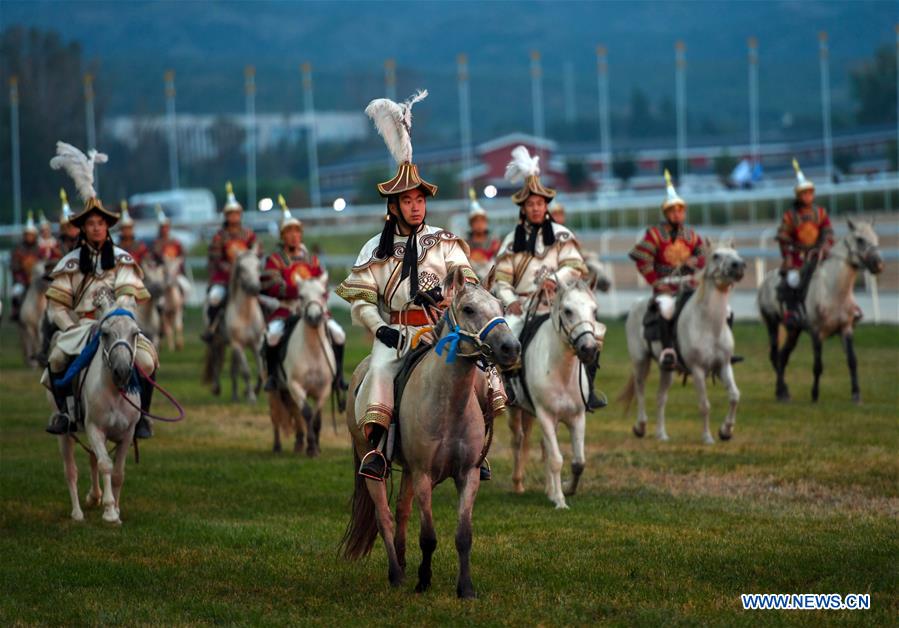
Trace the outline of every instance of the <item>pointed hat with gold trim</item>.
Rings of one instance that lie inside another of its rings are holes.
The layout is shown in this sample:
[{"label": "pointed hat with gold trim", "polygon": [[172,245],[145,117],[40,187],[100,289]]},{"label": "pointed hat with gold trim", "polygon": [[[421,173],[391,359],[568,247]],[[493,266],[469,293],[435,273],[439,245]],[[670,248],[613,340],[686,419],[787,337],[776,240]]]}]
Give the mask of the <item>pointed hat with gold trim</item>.
[{"label": "pointed hat with gold trim", "polygon": [[385,98],[371,100],[364,112],[371,118],[378,132],[382,137],[389,151],[399,166],[394,178],[376,185],[377,189],[381,197],[386,198],[419,188],[427,196],[436,196],[438,190],[437,186],[421,178],[417,167],[412,161],[412,150],[411,133],[412,119],[411,110],[413,105],[427,97],[427,90],[420,90],[404,102],[399,104]]},{"label": "pointed hat with gold trim", "polygon": [[803,173],[796,158],[793,158],[792,163],[796,178],[796,184],[794,190],[796,194],[797,194],[810,189],[814,191],[815,187],[814,183],[806,178]]},{"label": "pointed hat with gold trim", "polygon": [[510,197],[516,205],[522,206],[532,194],[543,197],[549,202],[556,196],[556,190],[543,186],[539,178],[540,171],[539,160],[539,155],[531,156],[525,146],[519,145],[511,151],[512,158],[506,167],[505,178],[513,184],[523,180],[523,187]]},{"label": "pointed hat with gold trim", "polygon": [[56,147],[57,155],[50,160],[50,167],[55,170],[64,169],[73,180],[80,195],[85,204],[82,210],[70,218],[70,223],[80,228],[91,212],[96,212],[105,218],[110,227],[116,224],[120,218],[119,214],[106,209],[97,195],[94,186],[94,170],[95,164],[108,162],[108,156],[93,149],[89,150],[86,155],[75,147],[64,142],[58,141]]}]

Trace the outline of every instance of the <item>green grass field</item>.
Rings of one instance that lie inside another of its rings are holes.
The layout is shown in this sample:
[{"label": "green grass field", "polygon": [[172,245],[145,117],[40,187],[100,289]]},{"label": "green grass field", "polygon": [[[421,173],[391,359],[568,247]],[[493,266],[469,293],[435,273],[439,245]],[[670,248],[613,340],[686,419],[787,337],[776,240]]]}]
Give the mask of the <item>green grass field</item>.
[{"label": "green grass field", "polygon": [[[569,500],[570,511],[555,511],[543,493],[539,443],[534,442],[525,495],[512,495],[508,428],[500,420],[492,459],[496,480],[482,486],[475,510],[473,577],[480,599],[464,603],[455,599],[455,491],[450,484],[437,488],[433,502],[439,538],[432,591],[422,595],[412,593],[418,559],[416,516],[410,527],[409,573],[402,589],[389,589],[382,546],[362,563],[345,563],[335,552],[346,523],[353,471],[345,431],[335,436],[326,418],[320,459],[272,454],[266,402],[231,404],[212,397],[200,384],[201,345],[193,312],[188,350],[177,355],[163,351],[160,379],[187,407],[187,420],[177,425],[156,425],[156,437],[142,446],[139,466],[129,458],[122,498],[122,527],[105,526],[98,510],[86,510],[84,523],[72,522],[57,443],[42,431],[49,410],[35,373],[22,367],[16,332],[5,320],[0,337],[0,624],[227,624],[518,625],[609,624],[620,625],[895,624],[899,605],[899,419],[897,412],[899,333],[895,327],[864,326],[856,333],[864,406],[851,405],[845,361],[837,341],[827,343],[821,403],[810,404],[810,345],[804,339],[791,366],[792,404],[776,404],[761,324],[737,325],[737,348],[748,360],[736,368],[742,398],[734,440],[703,447],[693,387],[675,388],[670,395],[668,430],[673,441],[636,440],[616,403],[587,419],[588,463],[579,494]],[[742,611],[739,595],[750,592],[871,593],[869,611]],[[598,384],[614,398],[628,374],[622,323],[610,323]],[[711,388],[716,432],[727,406],[723,389]],[[353,332],[348,359],[353,366],[367,351],[360,333]],[[88,467],[85,454],[78,451],[81,496],[86,493]],[[158,396],[154,411],[170,412]]]}]

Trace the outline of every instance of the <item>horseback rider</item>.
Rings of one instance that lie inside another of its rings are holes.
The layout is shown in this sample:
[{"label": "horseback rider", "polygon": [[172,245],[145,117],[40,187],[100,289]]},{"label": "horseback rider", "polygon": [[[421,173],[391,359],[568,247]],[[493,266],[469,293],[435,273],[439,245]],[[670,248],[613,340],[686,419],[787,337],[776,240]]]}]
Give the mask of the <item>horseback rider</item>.
[{"label": "horseback rider", "polygon": [[59,253],[59,244],[52,231],[52,226],[45,216],[43,211],[39,211],[39,231],[37,241],[42,259],[49,261],[53,260],[57,261],[61,256]]},{"label": "horseback rider", "polygon": [[781,279],[777,292],[784,311],[784,325],[788,328],[801,328],[804,322],[802,307],[803,293],[814,270],[820,262],[824,260],[834,243],[834,232],[826,210],[820,206],[815,207],[815,186],[810,180],[806,179],[795,158],[793,164],[796,177],[794,206],[785,212],[776,236],[780,246],[782,261],[780,271]]},{"label": "horseback rider", "polygon": [[[72,383],[62,386],[59,382],[64,376],[71,361],[83,351],[94,332],[101,305],[106,298],[114,297],[118,306],[133,310],[134,303],[150,298],[142,282],[142,271],[132,256],[113,244],[108,230],[120,220],[119,214],[107,210],[93,188],[93,170],[95,162],[104,163],[107,155],[91,150],[88,157],[72,146],[58,141],[57,154],[49,163],[53,169],[63,168],[73,178],[85,204],[81,212],[71,217],[70,222],[79,228],[78,245],[61,260],[50,274],[51,284],[47,291],[49,319],[59,331],[54,337],[42,383],[52,392],[57,408],[46,431],[58,435],[77,431],[75,420],[69,413],[69,400],[75,396]],[[136,340],[134,360],[150,377],[157,370],[158,362],[155,349],[150,341],[141,334]],[[153,387],[141,377],[140,395],[141,415],[134,433],[135,438],[149,438],[152,434],[150,423],[145,414],[149,409]]]},{"label": "horseback rider", "polygon": [[468,216],[469,231],[467,241],[470,251],[469,256],[472,266],[478,275],[480,281],[486,283],[495,258],[501,244],[498,238],[491,237],[487,213],[477,200],[475,189],[469,188],[470,208]]},{"label": "horseback rider", "polygon": [[566,220],[566,211],[564,205],[556,201],[550,205],[549,210],[550,215],[555,223],[560,225],[564,225]]},{"label": "horseback rider", "polygon": [[12,252],[10,267],[13,280],[13,285],[11,291],[11,321],[19,322],[20,309],[31,280],[31,273],[33,266],[43,258],[38,243],[38,231],[33,218],[33,214],[29,210],[21,242]]},{"label": "horseback rider", "polygon": [[695,274],[705,266],[706,242],[690,227],[685,224],[687,204],[677,193],[667,168],[665,174],[667,194],[661,208],[665,220],[659,224],[648,228],[643,237],[629,252],[629,257],[635,261],[638,271],[652,288],[654,294],[643,322],[647,340],[661,341],[660,367],[666,370],[675,370],[677,366],[677,355],[674,345],[674,319],[677,295],[689,295],[695,290],[696,284]]},{"label": "horseback rider", "polygon": [[360,465],[359,475],[382,481],[387,474],[387,462],[382,452],[394,411],[394,381],[411,342],[431,321],[424,307],[443,302],[441,283],[459,267],[469,282],[479,283],[469,263],[467,244],[455,234],[426,224],[427,198],[436,196],[437,186],[422,179],[412,159],[411,130],[411,106],[427,96],[427,91],[422,91],[400,105],[384,98],[373,100],[366,109],[399,167],[393,179],[377,184],[378,193],[386,202],[387,217],[381,234],[373,237],[363,246],[349,275],[336,290],[336,294],[351,303],[351,313],[354,324],[367,328],[374,336],[368,372],[358,392],[356,416],[370,446]]},{"label": "horseback rider", "polygon": [[217,328],[219,317],[227,297],[227,287],[230,276],[232,264],[238,255],[244,251],[257,249],[256,236],[252,229],[244,228],[241,223],[243,209],[234,194],[232,185],[229,180],[226,184],[227,199],[223,209],[224,219],[223,225],[213,237],[208,250],[208,264],[209,284],[206,309],[207,328],[201,337],[206,343],[211,341]]},{"label": "horseback rider", "polygon": [[[588,271],[575,236],[568,228],[554,222],[547,205],[555,198],[556,190],[543,186],[540,180],[539,155],[531,157],[524,145],[512,150],[512,159],[506,168],[506,178],[513,183],[523,179],[523,187],[510,198],[519,208],[519,222],[515,229],[504,238],[492,273],[490,287],[493,294],[500,299],[509,315],[509,326],[520,337],[526,318],[524,308],[529,301],[533,313],[542,314],[549,310],[550,304],[544,300],[533,301],[536,292],[555,286],[556,281],[563,283],[586,276]],[[596,360],[585,366],[588,378],[589,393],[587,405],[589,411],[606,406],[606,402],[596,395],[594,382],[598,368],[598,353]]]},{"label": "horseback rider", "polygon": [[[263,293],[278,300],[281,305],[268,316],[264,354],[268,376],[264,388],[267,392],[277,390],[277,373],[279,369],[279,345],[284,338],[285,320],[291,315],[296,313],[299,305],[300,287],[303,281],[317,281],[327,289],[328,275],[316,255],[310,253],[302,241],[304,228],[302,221],[292,216],[283,196],[279,195],[278,200],[282,210],[282,219],[280,225],[281,247],[267,258],[261,280]],[[328,315],[326,324],[335,358],[334,388],[338,393],[342,412],[345,407],[345,394],[348,386],[343,377],[343,365],[346,334],[342,327]]]},{"label": "horseback rider", "polygon": [[134,221],[130,215],[127,200],[121,200],[120,206],[119,235],[118,247],[129,253],[140,267],[150,251],[145,242],[136,239],[134,232]]},{"label": "horseback rider", "polygon": [[157,260],[161,262],[172,259],[176,259],[180,261],[179,270],[183,275],[185,254],[183,246],[179,240],[171,236],[171,224],[169,219],[160,205],[156,205],[156,210],[158,226],[158,236],[152,243],[150,247],[150,251]]},{"label": "horseback rider", "polygon": [[70,220],[71,216],[71,210],[68,202],[67,195],[64,188],[60,188],[61,210],[59,224],[59,248],[60,256],[64,256],[76,247],[80,231],[76,226],[71,224]]}]

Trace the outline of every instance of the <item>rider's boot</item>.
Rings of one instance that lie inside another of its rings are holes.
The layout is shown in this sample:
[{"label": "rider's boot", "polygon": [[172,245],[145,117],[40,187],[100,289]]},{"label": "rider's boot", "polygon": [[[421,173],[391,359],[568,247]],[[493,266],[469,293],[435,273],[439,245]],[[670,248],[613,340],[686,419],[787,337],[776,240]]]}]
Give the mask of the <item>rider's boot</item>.
[{"label": "rider's boot", "polygon": [[21,301],[19,297],[12,297],[10,303],[10,320],[15,323],[20,322],[20,315]]},{"label": "rider's boot", "polygon": [[201,339],[207,344],[211,343],[214,338],[219,322],[218,320],[221,306],[217,306],[209,305],[207,309],[207,319],[209,322],[208,326],[201,336]]},{"label": "rider's boot", "polygon": [[153,384],[147,379],[143,377],[139,377],[140,391],[140,399],[141,415],[136,425],[134,435],[134,439],[149,439],[152,435],[152,425],[146,413],[149,413],[151,403],[154,389]]},{"label": "rider's boot", "polygon": [[387,462],[381,450],[383,438],[387,431],[382,426],[375,424],[371,424],[368,439],[370,450],[362,459],[358,472],[361,476],[378,481],[383,481],[387,473]]},{"label": "rider's boot", "polygon": [[57,407],[57,412],[52,415],[49,425],[46,428],[46,432],[56,435],[63,435],[76,432],[77,428],[75,422],[71,420],[68,407],[68,402],[73,393],[71,384],[63,387],[56,384],[56,381],[64,376],[65,371],[58,373],[49,372],[52,394]]},{"label": "rider's boot", "polygon": [[605,397],[601,398],[597,396],[595,389],[595,379],[599,366],[599,352],[597,352],[596,359],[591,363],[585,366],[588,382],[588,391],[587,410],[592,412],[594,410],[603,408],[607,406],[608,402]]},{"label": "rider's boot", "polygon": [[492,473],[491,466],[488,460],[485,456],[480,466],[480,481],[490,481],[492,478]]},{"label": "rider's boot", "polygon": [[277,378],[276,374],[279,367],[278,361],[279,353],[279,345],[271,346],[266,341],[264,351],[264,358],[266,365],[267,377],[264,386],[264,391],[271,392],[277,390]]},{"label": "rider's boot", "polygon": [[332,343],[332,348],[335,358],[335,374],[332,386],[337,395],[338,411],[343,412],[346,410],[348,385],[344,378],[344,358],[345,344]]},{"label": "rider's boot", "polygon": [[[730,359],[730,363],[733,364],[743,362],[745,358],[742,356],[737,354],[733,354]],[[732,310],[728,315],[726,321],[729,328],[733,331],[734,314]]]}]

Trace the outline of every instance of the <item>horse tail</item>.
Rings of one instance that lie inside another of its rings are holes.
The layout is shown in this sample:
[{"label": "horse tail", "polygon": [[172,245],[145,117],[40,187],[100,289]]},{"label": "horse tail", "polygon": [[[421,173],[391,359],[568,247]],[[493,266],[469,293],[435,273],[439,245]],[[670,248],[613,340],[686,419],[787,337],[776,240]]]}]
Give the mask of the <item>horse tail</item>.
[{"label": "horse tail", "polygon": [[629,411],[635,395],[636,389],[636,383],[635,376],[632,371],[629,379],[624,388],[619,394],[617,398],[618,402],[624,403],[623,414],[626,417]]},{"label": "horse tail", "polygon": [[375,510],[375,504],[368,491],[365,478],[355,472],[362,462],[354,446],[353,451],[354,467],[353,471],[355,479],[354,491],[351,501],[351,517],[338,549],[346,560],[355,560],[365,557],[371,552],[378,535],[378,531]]}]

